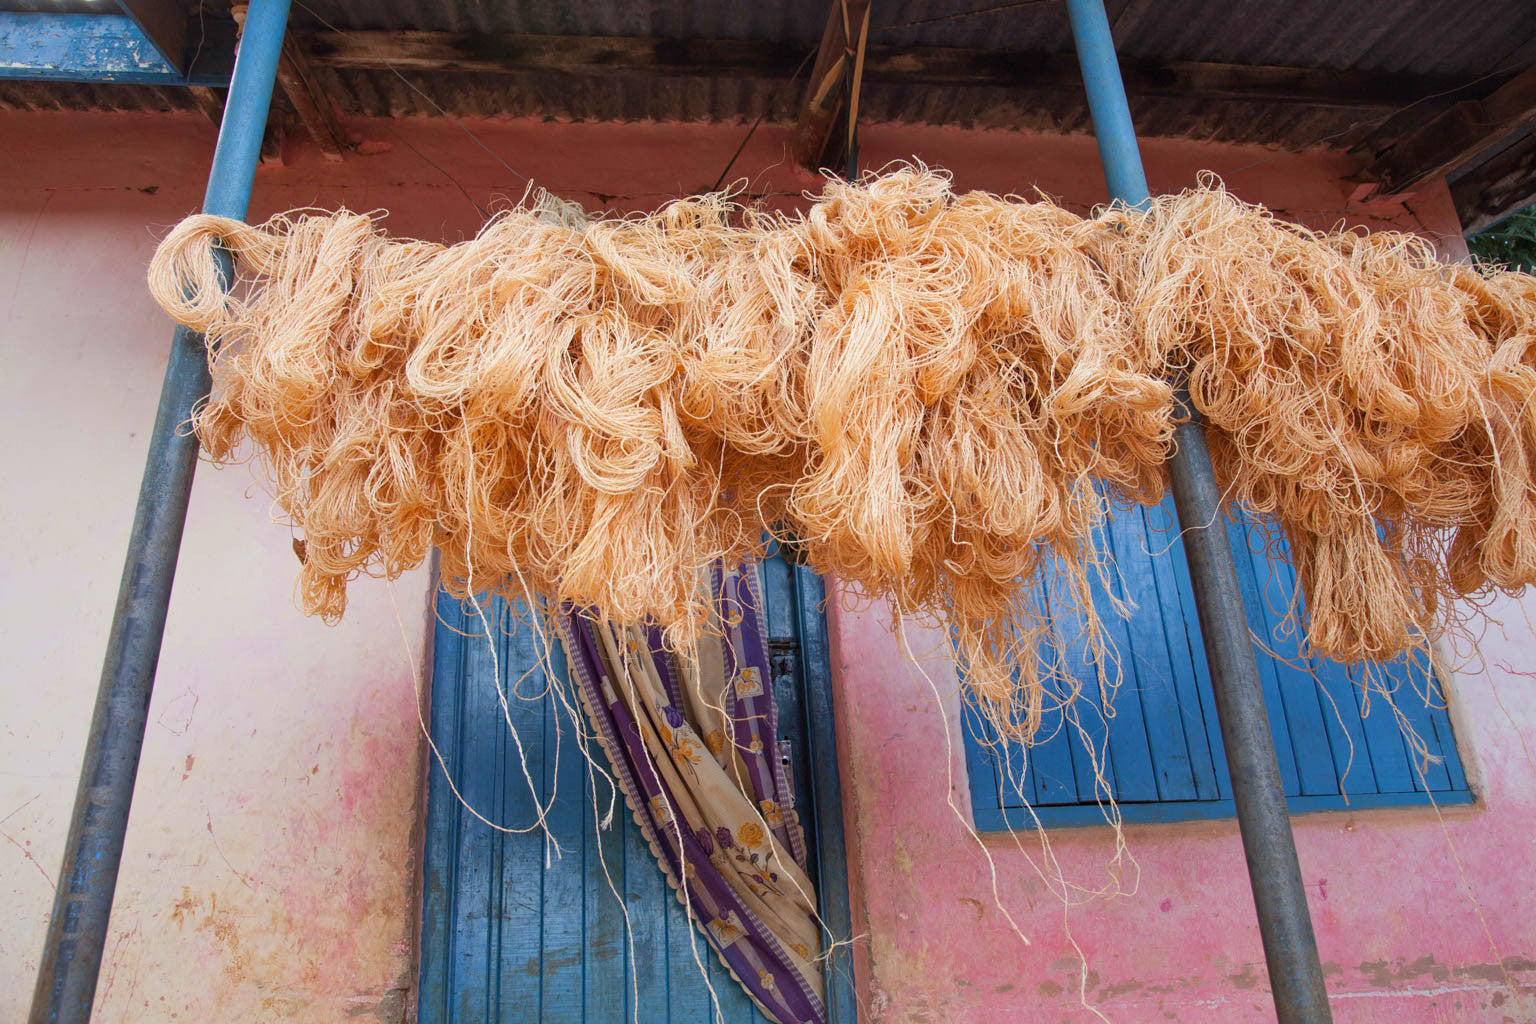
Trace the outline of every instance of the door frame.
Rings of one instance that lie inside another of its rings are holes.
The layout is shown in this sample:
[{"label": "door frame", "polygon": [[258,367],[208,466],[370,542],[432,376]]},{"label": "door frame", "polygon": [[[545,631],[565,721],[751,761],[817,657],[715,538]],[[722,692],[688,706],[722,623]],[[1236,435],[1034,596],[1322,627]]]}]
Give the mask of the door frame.
[{"label": "door frame", "polygon": [[[851,945],[852,921],[828,629],[825,614],[826,588],[821,577],[772,548],[760,567],[775,697],[778,704],[781,754],[793,779],[802,825],[811,839],[807,851],[809,873],[816,885],[820,917],[835,943],[825,963],[826,1007],[830,1024],[854,1024],[859,1019]],[[426,753],[427,793],[422,801],[420,914],[417,1006],[451,1006],[449,959],[452,945],[442,927],[435,927],[453,899],[453,881],[429,870],[454,838],[443,830],[452,819],[440,801],[451,799],[441,765],[429,749]],[[432,679],[428,681],[428,719],[435,733],[459,720],[462,686],[438,686],[439,675],[458,668],[457,650],[463,637],[441,642],[447,614],[451,618],[459,606],[439,585],[434,594]]]}]

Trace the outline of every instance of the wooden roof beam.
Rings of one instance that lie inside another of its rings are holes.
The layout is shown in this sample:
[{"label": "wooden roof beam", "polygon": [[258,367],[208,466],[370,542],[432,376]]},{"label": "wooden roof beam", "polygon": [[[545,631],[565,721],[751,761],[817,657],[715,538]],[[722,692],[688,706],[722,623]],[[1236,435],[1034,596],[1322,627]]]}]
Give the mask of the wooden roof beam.
[{"label": "wooden roof beam", "polygon": [[799,109],[791,150],[797,163],[814,170],[833,155],[830,151],[839,115],[855,95],[863,70],[869,23],[870,0],[833,0],[824,32]]},{"label": "wooden roof beam", "polygon": [[[548,36],[430,32],[351,31],[346,33],[318,32],[300,37],[311,64],[318,67],[435,72],[525,73],[554,72],[571,75],[787,80],[801,67],[805,51],[785,44],[748,41],[597,36]],[[1441,95],[1465,83],[1418,75],[1127,57],[1121,58],[1122,75],[1131,98],[1154,97],[1203,102],[1240,102],[1379,112],[1419,100],[1427,112],[1454,99]],[[1013,89],[1025,93],[1059,93],[1081,98],[1083,85],[1074,53],[1030,53],[951,47],[895,46],[869,42],[861,80],[868,85],[932,85]],[[819,49],[811,82],[825,82],[838,61],[835,44]],[[841,33],[840,7],[835,21],[828,28]]]},{"label": "wooden roof beam", "polygon": [[294,108],[302,124],[328,161],[340,161],[352,147],[350,139],[340,124],[331,100],[318,85],[309,61],[290,33],[284,40],[276,75],[277,82]]},{"label": "wooden roof beam", "polygon": [[[351,146],[350,140],[341,126],[329,98],[318,85],[304,49],[298,44],[291,31],[285,35],[276,72],[276,83],[282,90],[306,130],[328,161],[340,161]],[[269,150],[275,146],[280,149],[280,134],[274,127],[274,119],[269,116],[267,137],[264,141],[263,159],[267,159]],[[247,4],[232,5],[231,13],[237,24],[243,27]]]},{"label": "wooden roof beam", "polygon": [[1469,171],[1450,185],[1464,234],[1472,235],[1492,226],[1511,214],[1536,201],[1536,136],[1531,136]]},{"label": "wooden roof beam", "polygon": [[216,127],[222,124],[225,101],[225,90],[204,86],[190,86],[188,90],[189,95],[198,110],[213,123]]},{"label": "wooden roof beam", "polygon": [[1389,196],[1409,191],[1421,183],[1451,173],[1526,124],[1536,121],[1536,66],[1512,78],[1484,98],[1458,101],[1412,132],[1392,140],[1379,150],[1359,177],[1377,183],[1376,195]]}]

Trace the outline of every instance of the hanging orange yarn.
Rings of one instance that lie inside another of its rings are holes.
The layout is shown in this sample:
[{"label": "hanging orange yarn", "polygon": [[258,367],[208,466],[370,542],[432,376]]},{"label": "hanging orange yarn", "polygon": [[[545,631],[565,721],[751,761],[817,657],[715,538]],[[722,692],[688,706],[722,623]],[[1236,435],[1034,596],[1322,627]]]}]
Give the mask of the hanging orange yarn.
[{"label": "hanging orange yarn", "polygon": [[[1234,199],[1215,184],[1085,220],[1046,202],[951,191],[947,176],[911,167],[851,184],[831,180],[805,214],[766,215],[714,195],[672,203],[648,217],[583,222],[544,200],[498,216],[473,239],[453,246],[390,239],[372,218],[348,212],[281,216],[258,228],[206,215],[187,218],[163,242],[150,269],[151,292],[173,318],[207,334],[216,387],[193,423],[215,461],[257,456],[289,521],[306,535],[301,604],[333,621],[344,611],[346,582],[363,572],[397,576],[438,547],[449,588],[487,587],[590,607],[613,622],[657,621],[673,645],[687,647],[706,619],[694,583],[700,565],[761,555],[764,531],[793,538],[810,563],[905,614],[935,616],[951,629],[971,693],[1005,729],[1029,735],[1040,719],[1039,647],[1047,630],[1032,584],[1050,564],[1093,623],[1087,578],[1101,558],[1092,538],[1109,504],[1160,501],[1174,418],[1172,381],[1184,381],[1207,424],[1219,482],[1230,499],[1279,520],[1298,570],[1312,648],[1337,659],[1383,658],[1420,643],[1454,618],[1451,598],[1536,580],[1536,409],[1536,279],[1442,264],[1424,240],[1405,234],[1312,233]],[[233,253],[239,281],[226,291],[210,255],[216,243]]]}]

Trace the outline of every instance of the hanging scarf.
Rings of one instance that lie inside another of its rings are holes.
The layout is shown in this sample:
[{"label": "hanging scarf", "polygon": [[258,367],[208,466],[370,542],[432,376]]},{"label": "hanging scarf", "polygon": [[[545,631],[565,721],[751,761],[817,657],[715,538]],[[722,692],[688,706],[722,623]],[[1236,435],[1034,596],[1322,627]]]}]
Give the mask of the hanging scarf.
[{"label": "hanging scarf", "polygon": [[793,805],[793,794],[777,755],[777,709],[773,694],[760,587],[755,567],[748,563],[734,569],[715,568],[703,583],[710,588],[710,625],[693,661],[682,661],[666,651],[655,626],[598,626],[574,610],[561,615],[561,630],[574,681],[627,802],[669,882],[720,959],[768,1017],[783,1024],[821,1024],[826,1018],[816,894],[806,871],[806,847]]}]

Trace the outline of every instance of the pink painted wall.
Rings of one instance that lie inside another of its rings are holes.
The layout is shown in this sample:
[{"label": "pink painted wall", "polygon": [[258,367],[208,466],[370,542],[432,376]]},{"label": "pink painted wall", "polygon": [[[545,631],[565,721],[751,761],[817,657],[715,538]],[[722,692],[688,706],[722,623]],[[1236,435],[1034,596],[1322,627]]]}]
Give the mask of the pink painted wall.
[{"label": "pink painted wall", "polygon": [[[290,543],[243,467],[199,472],[143,762],[97,1020],[401,1020],[412,1004],[420,744],[410,668],[395,609],[418,658],[426,641],[424,572],[396,585],[360,584],[344,624],[331,630],[293,610]],[[21,1017],[30,993],[170,328],[143,292],[142,273],[157,236],[198,203],[214,132],[198,117],[0,113],[0,422],[0,471],[13,499],[0,505],[0,637],[8,654],[0,694],[7,711],[0,753],[0,1020]],[[1033,839],[989,838],[1001,899],[1033,945],[1001,924],[983,854],[948,808],[941,752],[954,701],[936,700],[899,654],[881,609],[834,613],[862,999],[871,1020],[1083,1020],[1061,907],[1029,865]],[[1499,992],[1498,954],[1518,983],[1532,981],[1532,817],[1536,768],[1525,753],[1536,716],[1529,684],[1499,669],[1458,678],[1451,689],[1463,756],[1484,800],[1447,821],[1500,953],[1490,950],[1433,817],[1407,811],[1309,817],[1298,830],[1340,1020],[1525,1020],[1536,1016]],[[1088,1000],[1119,1021],[1265,1019],[1264,975],[1233,826],[1211,823],[1127,830],[1141,873],[1136,893],[1073,910],[1067,918],[1089,964]],[[388,209],[395,232],[457,239],[524,186],[506,167],[442,120],[353,123],[368,152],[333,166],[301,140],[258,175],[253,214],[306,205]],[[596,125],[489,120],[470,127],[509,166],[590,209],[638,210],[713,184],[745,126]],[[1459,237],[1443,187],[1376,210],[1349,206],[1343,157],[1154,141],[1144,147],[1154,189],[1178,188],[1213,168],[1240,194],[1317,225],[1352,219],[1424,231],[1452,247]],[[869,128],[863,150],[870,166],[911,155],[954,170],[960,188],[1047,192],[1081,210],[1105,198],[1091,139],[929,129]],[[772,204],[791,205],[816,179],[789,166],[782,129],[760,128],[731,171]],[[1101,829],[1052,834],[1067,877],[1098,888],[1112,848]],[[1484,646],[1490,665],[1528,666],[1532,638],[1522,609],[1510,609],[1508,630]],[[953,693],[952,670],[941,656],[926,663],[942,695]],[[969,803],[957,749],[952,797],[964,816]]]},{"label": "pink painted wall", "polygon": [[[956,681],[939,633],[909,624],[906,641],[924,664],[927,680],[907,662],[882,610],[852,613],[833,609],[832,620],[838,689],[846,811],[854,835],[857,927],[869,940],[859,947],[861,994],[871,1020],[976,1022],[1090,1020],[1079,994],[1114,1021],[1255,1022],[1275,1019],[1240,843],[1233,821],[1126,827],[1122,860],[1108,827],[1051,830],[1048,852],[1034,833],[985,835],[985,854],[970,831],[969,793],[958,735]],[[1536,729],[1529,618],[1536,602],[1499,604],[1481,652],[1488,670],[1458,672],[1447,688],[1459,747],[1480,803],[1446,810],[1444,831],[1431,810],[1375,810],[1314,814],[1295,819],[1297,848],[1338,1024],[1385,1024],[1412,1021],[1525,1023],[1536,1018],[1536,895],[1531,880],[1536,769],[1529,752]],[[1064,911],[1060,880],[1112,895]]]}]

